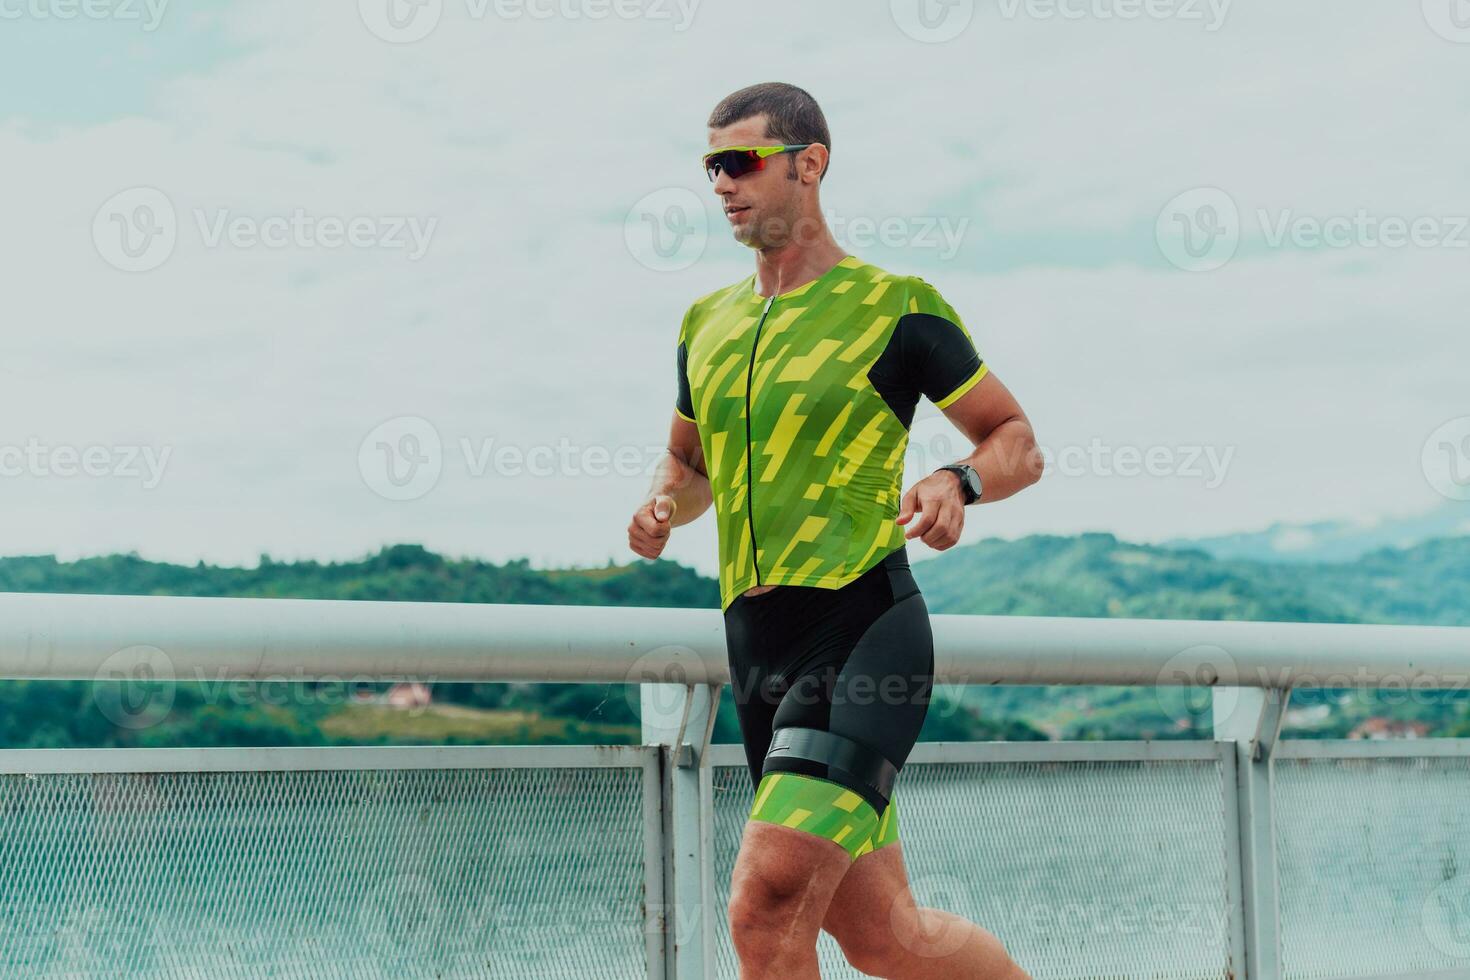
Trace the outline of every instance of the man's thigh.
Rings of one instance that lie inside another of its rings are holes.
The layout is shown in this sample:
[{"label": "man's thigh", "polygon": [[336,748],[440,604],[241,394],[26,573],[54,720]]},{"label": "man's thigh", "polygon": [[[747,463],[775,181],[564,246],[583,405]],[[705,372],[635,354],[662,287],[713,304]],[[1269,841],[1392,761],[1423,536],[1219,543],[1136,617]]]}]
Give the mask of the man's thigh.
[{"label": "man's thigh", "polygon": [[797,919],[790,924],[799,931],[808,931],[814,936],[820,927],[834,894],[854,863],[848,851],[838,844],[821,836],[767,822],[747,821],[732,876],[731,905],[741,907],[795,912]]},{"label": "man's thigh", "polygon": [[878,930],[891,930],[894,917],[914,908],[916,904],[911,893],[900,843],[895,843],[866,854],[852,862],[835,890],[823,921],[823,928],[841,940],[847,935],[872,933]]}]

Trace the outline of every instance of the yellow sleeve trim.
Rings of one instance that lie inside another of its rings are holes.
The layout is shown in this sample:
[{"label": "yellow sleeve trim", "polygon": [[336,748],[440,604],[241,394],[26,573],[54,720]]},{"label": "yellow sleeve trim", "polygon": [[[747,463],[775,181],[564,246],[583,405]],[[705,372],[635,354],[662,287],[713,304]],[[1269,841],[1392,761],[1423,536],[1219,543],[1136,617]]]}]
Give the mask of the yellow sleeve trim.
[{"label": "yellow sleeve trim", "polygon": [[964,394],[983,378],[988,371],[988,365],[983,362],[973,375],[962,383],[948,395],[934,403],[938,408],[943,409],[952,403]]},{"label": "yellow sleeve trim", "polygon": [[675,409],[675,413],[681,418],[691,423],[696,423],[696,420],[684,414],[676,404]]}]

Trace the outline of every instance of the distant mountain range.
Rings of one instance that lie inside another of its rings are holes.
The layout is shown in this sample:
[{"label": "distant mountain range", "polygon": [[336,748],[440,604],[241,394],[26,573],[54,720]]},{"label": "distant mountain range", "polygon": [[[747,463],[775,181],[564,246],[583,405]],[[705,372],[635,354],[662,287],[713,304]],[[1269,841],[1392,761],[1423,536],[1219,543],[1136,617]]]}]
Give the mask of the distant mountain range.
[{"label": "distant mountain range", "polygon": [[[1470,537],[1434,538],[1403,549],[1378,549],[1346,562],[1222,560],[1200,549],[1131,544],[1106,533],[1073,537],[1033,536],[1014,541],[983,541],[913,563],[914,573],[934,613],[1439,625],[1470,626]],[[1056,738],[1179,737],[1183,732],[1169,723],[1187,715],[1178,689],[998,687],[967,690],[965,700],[982,714],[1018,719]],[[1295,691],[1287,727],[1291,736],[1341,737],[1374,716],[1423,724],[1430,735],[1470,735],[1466,692],[1423,693],[1409,700],[1393,693]]]},{"label": "distant mountain range", "polygon": [[1192,539],[1174,539],[1162,543],[1166,547],[1202,550],[1216,558],[1268,562],[1345,562],[1382,548],[1404,549],[1434,538],[1470,536],[1470,502],[1446,501],[1424,514],[1365,522],[1326,521],[1303,524],[1276,523],[1261,531]]},{"label": "distant mountain range", "polygon": [[1293,563],[1219,559],[1200,549],[1131,544],[1103,532],[1072,537],[1032,536],[1013,541],[987,540],[914,562],[914,572],[932,612],[986,614],[1185,619],[1239,619],[1264,621],[1470,625],[1470,537],[1437,538],[1403,549],[1378,549],[1347,562],[1301,561]]}]

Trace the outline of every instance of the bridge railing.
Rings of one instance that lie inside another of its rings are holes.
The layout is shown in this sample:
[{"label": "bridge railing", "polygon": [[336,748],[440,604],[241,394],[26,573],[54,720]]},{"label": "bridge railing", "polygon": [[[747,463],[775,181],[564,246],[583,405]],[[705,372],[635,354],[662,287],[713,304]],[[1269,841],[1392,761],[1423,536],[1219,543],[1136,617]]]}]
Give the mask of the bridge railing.
[{"label": "bridge railing", "polygon": [[[710,744],[714,710],[728,679],[720,615],[707,610],[0,594],[0,677],[112,681],[367,680],[617,682],[635,685],[645,730],[642,746],[0,750],[0,973],[31,976],[303,976],[734,977],[723,907],[750,789],[741,747]],[[1412,691],[1463,687],[1470,668],[1470,629],[938,615],[933,619],[940,684],[1093,684],[1199,688],[1213,737],[1195,740],[921,744],[905,768],[901,793],[905,857],[918,899],[982,922],[1034,976],[1329,977],[1470,976],[1470,739],[1375,742],[1279,739],[1291,689],[1304,686]],[[824,976],[856,976],[833,943],[823,937]],[[133,718],[125,699],[108,708],[122,724]]]}]

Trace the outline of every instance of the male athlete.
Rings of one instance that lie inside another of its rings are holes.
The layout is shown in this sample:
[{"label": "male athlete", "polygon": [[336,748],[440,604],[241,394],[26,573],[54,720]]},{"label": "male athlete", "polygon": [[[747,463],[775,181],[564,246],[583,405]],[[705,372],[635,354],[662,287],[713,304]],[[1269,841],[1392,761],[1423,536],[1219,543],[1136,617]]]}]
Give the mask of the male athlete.
[{"label": "male athlete", "polygon": [[[822,218],[818,192],[832,145],[824,115],[810,95],[795,86],[768,82],[730,94],[711,113],[705,166],[736,239],[755,250],[755,274],[695,301],[684,317],[677,344],[678,392],[667,455],[629,527],[630,547],[643,557],[659,557],[673,527],[691,522],[713,504],[719,540],[719,580],[734,696],[755,795],[734,871],[729,917],[742,980],[819,980],[816,937],[827,929],[859,972],[894,980],[1027,980],[994,935],[956,915],[915,906],[898,842],[894,781],[919,736],[933,684],[933,651],[927,607],[909,570],[905,542],[915,536],[939,551],[958,542],[967,504],[1003,500],[1039,479],[1041,466],[1031,427],[1016,401],[982,361],[954,309],[923,279],[889,273],[843,252]],[[976,447],[967,458],[937,469],[900,495],[908,430],[920,395],[932,400]]]}]

